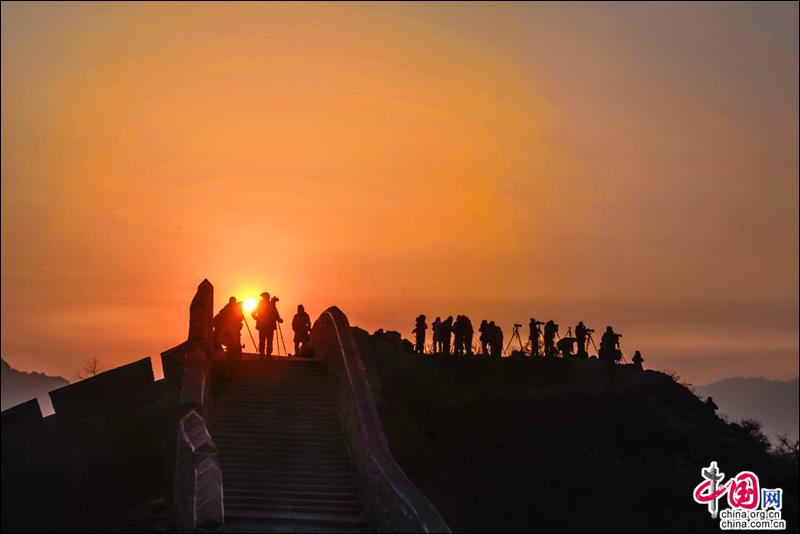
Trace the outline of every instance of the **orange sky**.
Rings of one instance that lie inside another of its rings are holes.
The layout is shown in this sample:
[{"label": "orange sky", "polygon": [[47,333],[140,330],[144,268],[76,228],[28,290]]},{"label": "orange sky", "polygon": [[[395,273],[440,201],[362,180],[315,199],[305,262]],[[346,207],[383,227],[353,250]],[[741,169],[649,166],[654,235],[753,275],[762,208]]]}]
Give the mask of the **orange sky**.
[{"label": "orange sky", "polygon": [[315,319],[328,305],[339,305],[359,327],[398,329],[408,335],[418,313],[494,319],[506,329],[532,315],[568,326],[582,320],[599,329],[610,323],[623,333],[623,350],[641,349],[649,366],[673,370],[695,384],[737,374],[789,379],[798,374],[798,4],[630,4],[26,4],[2,2],[2,356],[15,367],[75,377],[93,355],[107,368],[158,353],[186,337],[188,301],[204,276],[216,284],[218,308],[230,294],[275,292],[287,320],[301,302]]}]

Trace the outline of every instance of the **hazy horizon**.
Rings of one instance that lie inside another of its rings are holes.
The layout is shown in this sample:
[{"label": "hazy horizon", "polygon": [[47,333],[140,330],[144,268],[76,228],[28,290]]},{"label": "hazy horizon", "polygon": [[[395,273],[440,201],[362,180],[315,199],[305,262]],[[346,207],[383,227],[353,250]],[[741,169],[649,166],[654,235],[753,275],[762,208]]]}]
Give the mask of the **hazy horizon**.
[{"label": "hazy horizon", "polygon": [[739,375],[785,380],[798,377],[798,7],[797,3],[627,4],[214,4],[32,4],[2,3],[2,357],[17,369],[74,378],[92,356],[108,369],[150,355],[158,368],[158,354],[186,336],[189,300],[203,277],[214,283],[217,310],[230,295],[278,294],[288,346],[292,313],[301,302],[314,320],[327,306],[338,305],[355,326],[411,332],[416,315],[468,315],[476,327],[482,318],[499,322],[508,341],[512,324],[553,318],[564,330],[582,320],[597,331],[614,324],[627,355],[641,349],[646,368],[669,369],[696,385]]}]

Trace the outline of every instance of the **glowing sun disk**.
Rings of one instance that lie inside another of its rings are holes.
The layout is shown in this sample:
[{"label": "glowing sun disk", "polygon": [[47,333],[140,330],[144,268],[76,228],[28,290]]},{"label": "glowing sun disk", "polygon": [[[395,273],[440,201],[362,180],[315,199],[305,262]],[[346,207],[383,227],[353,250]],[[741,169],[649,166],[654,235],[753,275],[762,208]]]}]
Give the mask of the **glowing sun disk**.
[{"label": "glowing sun disk", "polygon": [[246,297],[243,304],[243,309],[248,313],[255,309],[257,305],[257,300],[253,297]]}]

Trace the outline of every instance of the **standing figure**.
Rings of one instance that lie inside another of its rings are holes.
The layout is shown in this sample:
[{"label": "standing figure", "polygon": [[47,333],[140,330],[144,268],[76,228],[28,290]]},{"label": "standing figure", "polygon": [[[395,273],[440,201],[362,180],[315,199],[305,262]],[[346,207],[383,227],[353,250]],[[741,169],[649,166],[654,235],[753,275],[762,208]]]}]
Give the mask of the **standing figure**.
[{"label": "standing figure", "polygon": [[236,359],[240,358],[242,350],[241,337],[242,322],[244,319],[243,311],[241,302],[237,302],[236,298],[232,296],[229,301],[212,320],[214,328],[215,343],[224,345],[229,358]]},{"label": "standing figure", "polygon": [[299,355],[306,350],[307,345],[310,340],[311,322],[308,314],[304,309],[304,307],[301,303],[297,308],[297,312],[292,321],[292,327],[294,334],[295,355]]},{"label": "standing figure", "polygon": [[486,320],[482,320],[479,327],[479,340],[481,344],[482,350],[482,355],[487,357],[488,353],[488,347],[490,339],[488,322]]},{"label": "standing figure", "polygon": [[453,328],[453,317],[449,316],[446,320],[442,322],[441,327],[441,337],[442,353],[446,356],[450,356],[451,346],[451,340]]},{"label": "standing figure", "polygon": [[433,354],[441,354],[442,350],[442,321],[438,315],[432,324],[433,350]]},{"label": "standing figure", "polygon": [[614,332],[612,326],[608,326],[602,337],[598,356],[600,360],[610,363],[616,362],[622,358],[622,354],[618,347],[619,339],[622,335]]},{"label": "standing figure", "polygon": [[537,321],[531,316],[529,324],[529,339],[531,347],[531,357],[537,357],[540,355],[539,348],[539,339],[541,336],[541,327],[544,323]]},{"label": "standing figure", "polygon": [[632,363],[633,363],[635,369],[639,371],[643,371],[643,366],[642,364],[644,360],[640,353],[641,352],[637,350],[634,355],[632,359]]},{"label": "standing figure", "polygon": [[556,348],[554,343],[554,339],[558,332],[558,325],[553,320],[549,320],[544,326],[544,332],[543,336],[544,342],[544,351],[546,357],[556,357]]},{"label": "standing figure", "polygon": [[426,323],[426,319],[424,314],[420,314],[416,319],[415,327],[412,331],[413,334],[415,334],[415,352],[420,354],[424,354],[425,348],[425,341],[426,331],[428,327]]},{"label": "standing figure", "polygon": [[489,343],[491,356],[498,358],[502,357],[503,334],[501,328],[492,321],[491,320],[488,326],[489,332]]},{"label": "standing figure", "polygon": [[283,321],[279,314],[275,303],[279,300],[277,297],[271,298],[269,292],[263,292],[260,296],[262,297],[255,309],[251,313],[252,317],[256,320],[256,328],[259,332],[259,354],[262,356],[271,356],[273,348],[273,341],[274,333],[277,327],[277,323],[282,323]]},{"label": "standing figure", "polygon": [[461,315],[457,315],[452,330],[453,334],[454,342],[453,352],[455,356],[460,356],[463,351],[463,337],[462,328],[463,324]]},{"label": "standing figure", "polygon": [[575,328],[575,334],[578,346],[577,353],[578,358],[588,358],[588,353],[586,350],[586,343],[588,335],[594,331],[587,328],[581,320]]},{"label": "standing figure", "polygon": [[473,338],[474,332],[472,324],[470,320],[467,316],[462,316],[462,329],[463,343],[466,349],[466,354],[471,357],[473,353],[472,348]]}]

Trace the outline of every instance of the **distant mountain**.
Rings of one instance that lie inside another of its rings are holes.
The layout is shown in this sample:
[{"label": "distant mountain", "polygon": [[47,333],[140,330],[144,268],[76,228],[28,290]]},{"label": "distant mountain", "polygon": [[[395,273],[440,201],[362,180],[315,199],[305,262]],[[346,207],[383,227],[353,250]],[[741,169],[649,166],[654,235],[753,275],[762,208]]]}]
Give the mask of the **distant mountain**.
[{"label": "distant mountain", "polygon": [[755,419],[761,422],[764,433],[774,441],[780,435],[785,433],[797,439],[799,412],[798,408],[800,387],[797,379],[786,381],[775,381],[762,378],[751,378],[735,377],[718,381],[707,385],[694,387],[695,391],[703,397],[712,396],[719,409],[720,415],[725,415],[732,419]]},{"label": "distant mountain", "polygon": [[30,373],[17,370],[11,367],[5,360],[1,360],[2,368],[0,373],[1,379],[0,389],[2,400],[2,411],[34,398],[38,398],[41,409],[45,416],[53,413],[52,405],[48,393],[53,390],[69,384],[66,379],[56,376],[50,376],[37,372]]}]

